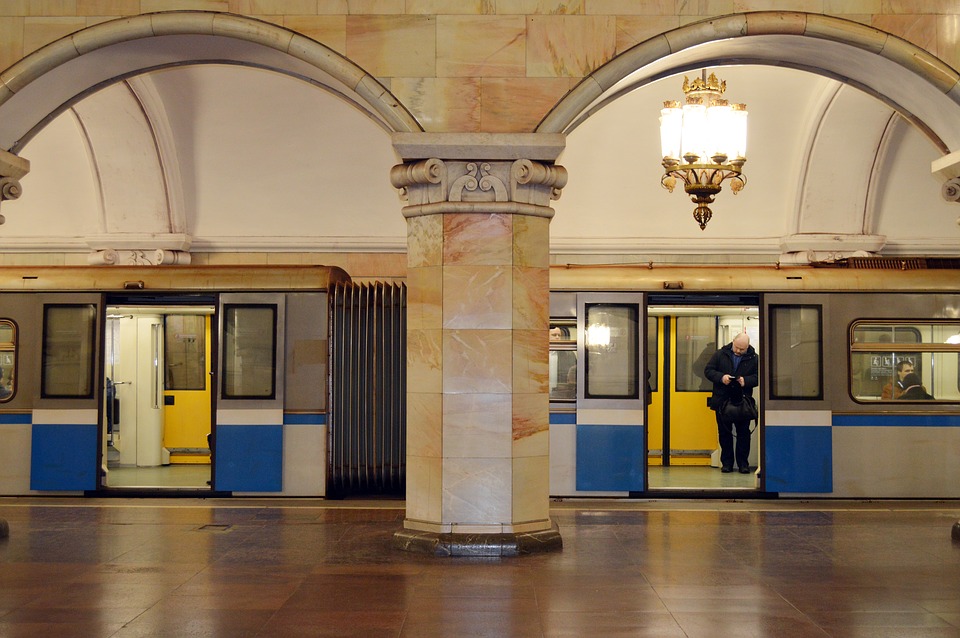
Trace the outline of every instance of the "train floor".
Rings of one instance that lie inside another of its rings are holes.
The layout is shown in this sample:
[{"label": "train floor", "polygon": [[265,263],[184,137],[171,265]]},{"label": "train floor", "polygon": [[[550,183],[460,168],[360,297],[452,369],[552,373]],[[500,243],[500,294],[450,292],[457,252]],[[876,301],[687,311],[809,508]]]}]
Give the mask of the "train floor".
[{"label": "train floor", "polygon": [[0,518],[9,524],[9,537],[0,540],[0,636],[38,637],[253,636],[475,637],[646,636],[669,637],[960,636],[960,545],[951,539],[951,529],[960,517],[960,501],[718,500],[562,500],[550,504],[564,544],[561,551],[510,558],[439,558],[394,550],[391,540],[405,517],[400,501],[289,499],[231,499],[0,497]]}]

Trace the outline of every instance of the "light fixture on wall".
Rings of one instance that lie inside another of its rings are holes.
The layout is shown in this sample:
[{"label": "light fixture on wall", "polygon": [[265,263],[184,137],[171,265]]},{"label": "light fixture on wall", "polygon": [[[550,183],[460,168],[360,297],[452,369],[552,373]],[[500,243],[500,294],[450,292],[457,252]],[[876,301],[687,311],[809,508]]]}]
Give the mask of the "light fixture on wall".
[{"label": "light fixture on wall", "polygon": [[697,205],[693,214],[702,231],[712,216],[709,206],[722,188],[722,182],[729,179],[731,189],[735,194],[745,186],[746,180],[741,171],[746,159],[747,110],[744,104],[730,104],[722,97],[727,84],[703,69],[701,77],[691,81],[685,76],[682,88],[686,98],[683,106],[677,101],[666,101],[661,111],[660,128],[664,173],[661,179],[662,186],[672,193],[678,179],[683,181],[685,191]]}]

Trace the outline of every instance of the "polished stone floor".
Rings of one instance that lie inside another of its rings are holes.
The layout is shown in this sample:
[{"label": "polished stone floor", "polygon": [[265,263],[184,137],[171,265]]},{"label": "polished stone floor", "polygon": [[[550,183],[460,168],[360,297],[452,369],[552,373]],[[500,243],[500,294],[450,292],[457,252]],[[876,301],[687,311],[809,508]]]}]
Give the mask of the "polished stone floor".
[{"label": "polished stone floor", "polygon": [[551,511],[563,537],[563,551],[502,559],[442,558],[404,553],[392,548],[392,535],[403,524],[402,502],[285,499],[96,499],[48,498],[0,498],[0,517],[9,523],[9,538],[0,539],[0,637],[258,636],[481,637],[629,636],[748,637],[838,636],[891,637],[960,636],[960,545],[951,540],[951,528],[960,518],[959,501],[745,501],[569,500],[553,502]]}]

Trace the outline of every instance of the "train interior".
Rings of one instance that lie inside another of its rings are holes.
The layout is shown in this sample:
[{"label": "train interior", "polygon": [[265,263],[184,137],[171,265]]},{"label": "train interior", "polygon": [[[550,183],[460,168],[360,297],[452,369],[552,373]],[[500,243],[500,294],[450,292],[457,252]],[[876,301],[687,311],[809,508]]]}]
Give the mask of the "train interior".
[{"label": "train interior", "polygon": [[210,299],[187,304],[169,302],[156,305],[130,305],[107,300],[104,345],[101,489],[211,489],[211,433],[212,325],[215,307]]}]

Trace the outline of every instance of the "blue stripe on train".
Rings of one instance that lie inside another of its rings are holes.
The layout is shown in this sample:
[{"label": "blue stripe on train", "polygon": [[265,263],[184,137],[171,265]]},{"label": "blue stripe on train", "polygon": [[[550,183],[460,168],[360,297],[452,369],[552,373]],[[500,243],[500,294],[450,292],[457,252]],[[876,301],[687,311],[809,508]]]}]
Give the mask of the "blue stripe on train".
[{"label": "blue stripe on train", "polygon": [[828,426],[777,426],[765,428],[765,459],[762,471],[766,476],[765,490],[773,492],[788,493],[829,493],[833,491],[832,427]]},{"label": "blue stripe on train", "polygon": [[586,491],[644,491],[644,426],[604,425],[577,425],[576,430],[576,489]]},{"label": "blue stripe on train", "polygon": [[878,414],[838,415],[834,414],[832,418],[832,425],[840,427],[960,427],[960,415],[954,414],[934,414],[920,415],[898,414]]}]

